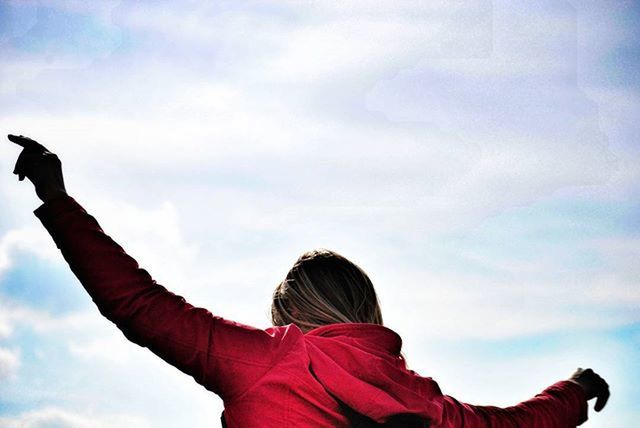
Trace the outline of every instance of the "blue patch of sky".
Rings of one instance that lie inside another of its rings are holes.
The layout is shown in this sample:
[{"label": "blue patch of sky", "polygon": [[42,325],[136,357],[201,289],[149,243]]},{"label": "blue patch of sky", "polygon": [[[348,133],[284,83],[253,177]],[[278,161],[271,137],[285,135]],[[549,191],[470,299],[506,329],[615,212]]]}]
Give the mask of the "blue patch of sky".
[{"label": "blue patch of sky", "polygon": [[[640,19],[640,2],[616,2],[606,6],[608,14],[615,18],[616,29],[611,32],[622,34],[622,38],[616,41],[615,46],[604,52],[594,62],[580,68],[581,76],[589,86],[600,86],[636,90],[640,89],[640,82],[637,77],[640,64],[640,27],[638,23]],[[589,46],[584,47],[588,50]]]},{"label": "blue patch of sky", "polygon": [[17,251],[12,258],[19,260],[10,270],[3,275],[0,284],[0,293],[17,302],[46,311],[53,315],[59,315],[80,309],[90,305],[90,300],[79,282],[64,263],[52,263]]},{"label": "blue patch of sky", "polygon": [[602,82],[614,87],[621,87],[627,89],[640,90],[640,79],[638,79],[640,67],[640,42],[636,39],[632,39],[613,49],[604,56],[602,61],[606,71],[603,73]]},{"label": "blue patch of sky", "polygon": [[609,83],[618,86],[622,86],[626,88],[640,89],[640,80],[638,79],[640,67],[640,25],[640,3],[636,2],[626,2],[624,10],[624,14],[621,18],[621,23],[627,30],[627,36],[623,42],[617,47],[611,50],[605,57],[605,63],[607,67],[607,72],[605,75]]},{"label": "blue patch of sky", "polygon": [[627,345],[631,348],[635,348],[635,354],[640,355],[640,349],[638,345],[640,341],[640,322],[619,327],[602,329],[586,329],[522,336],[513,338],[485,339],[464,338],[464,341],[456,338],[446,339],[429,339],[430,343],[438,342],[446,345],[448,351],[463,354],[471,347],[479,356],[483,355],[488,359],[498,358],[507,360],[513,358],[524,357],[536,354],[544,349],[543,353],[552,353],[568,347],[587,347],[596,346],[599,340],[607,342],[613,340]]},{"label": "blue patch of sky", "polygon": [[0,2],[0,44],[10,39],[21,35],[27,32],[37,23],[36,12],[37,8],[33,5],[28,3],[23,4],[17,3]]},{"label": "blue patch of sky", "polygon": [[[42,54],[63,55],[75,57],[94,57],[109,53],[120,44],[120,32],[118,28],[102,22],[96,17],[89,14],[83,14],[66,11],[44,6],[40,6],[37,11],[36,23],[26,33],[12,41],[12,45],[25,53],[36,54]],[[12,16],[8,12],[3,16]]]}]

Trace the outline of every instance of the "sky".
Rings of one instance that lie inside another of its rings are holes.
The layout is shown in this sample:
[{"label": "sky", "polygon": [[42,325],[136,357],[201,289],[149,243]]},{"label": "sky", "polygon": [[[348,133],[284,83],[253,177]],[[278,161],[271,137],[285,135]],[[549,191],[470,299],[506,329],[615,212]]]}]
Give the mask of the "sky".
[{"label": "sky", "polygon": [[[314,248],[332,248],[362,266],[376,286],[386,325],[403,336],[403,350],[411,369],[436,380],[444,392],[469,403],[508,406],[529,398],[581,367],[592,367],[610,383],[612,396],[603,413],[590,412],[589,427],[631,427],[640,417],[640,149],[640,79],[640,3],[628,1],[274,1],[0,1],[0,132],[31,136],[61,157],[67,190],[161,285],[225,318],[266,329],[272,291],[301,253]],[[0,148],[0,427],[218,427],[222,400],[145,349],[131,343],[96,310],[33,212],[40,204],[30,183],[11,174],[20,149],[6,140]]]}]

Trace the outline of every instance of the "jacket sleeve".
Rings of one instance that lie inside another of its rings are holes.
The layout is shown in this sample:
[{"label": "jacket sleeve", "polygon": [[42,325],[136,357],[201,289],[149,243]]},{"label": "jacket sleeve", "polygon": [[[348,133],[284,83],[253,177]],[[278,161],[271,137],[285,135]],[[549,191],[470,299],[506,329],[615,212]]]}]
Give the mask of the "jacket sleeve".
[{"label": "jacket sleeve", "polygon": [[34,211],[51,236],[72,270],[97,306],[101,314],[114,323],[130,341],[149,349],[161,358],[191,376],[204,387],[229,400],[246,390],[274,365],[302,334],[293,326],[258,329],[215,316],[205,309],[192,306],[182,297],[172,293],[154,281],[146,271],[101,229],[95,218],[88,214],[72,197],[65,195],[46,202]]},{"label": "jacket sleeve", "polygon": [[547,388],[541,393],[531,399],[514,406],[503,408],[492,406],[479,406],[462,403],[450,396],[444,396],[444,405],[442,423],[437,427],[448,428],[517,428],[574,428],[587,420],[588,407],[586,398],[580,386],[570,381],[560,381]]}]

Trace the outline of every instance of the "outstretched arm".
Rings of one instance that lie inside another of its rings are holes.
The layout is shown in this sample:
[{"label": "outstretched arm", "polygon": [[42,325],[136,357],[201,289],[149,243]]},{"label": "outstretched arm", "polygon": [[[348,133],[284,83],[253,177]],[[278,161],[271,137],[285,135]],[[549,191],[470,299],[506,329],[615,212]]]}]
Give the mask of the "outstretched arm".
[{"label": "outstretched arm", "polygon": [[443,414],[443,422],[438,428],[459,428],[463,427],[486,428],[566,428],[575,427],[587,420],[587,400],[581,387],[570,381],[562,381],[556,383],[531,399],[514,406],[503,408],[492,406],[478,406],[460,402],[451,396],[445,396]]},{"label": "outstretched arm", "polygon": [[597,374],[590,369],[578,369],[569,379],[555,383],[533,398],[514,406],[503,408],[492,406],[478,406],[460,402],[451,396],[444,396],[442,424],[436,426],[443,428],[473,427],[482,428],[569,428],[579,426],[588,419],[588,408],[587,401],[596,398],[595,410],[599,412],[603,409],[610,395],[608,384]]},{"label": "outstretched arm", "polygon": [[262,330],[213,316],[207,309],[194,307],[153,280],[147,271],[139,267],[136,261],[102,230],[95,218],[86,212],[82,206],[66,194],[59,159],[39,144],[24,137],[12,137],[24,148],[13,173],[30,179],[35,185],[37,194],[44,203],[34,211],[54,240],[72,270],[104,316],[116,324],[128,339],[151,350],[166,361],[194,377],[196,381],[228,400],[247,389],[279,360],[283,352],[290,348],[297,335],[286,333],[285,327]]}]

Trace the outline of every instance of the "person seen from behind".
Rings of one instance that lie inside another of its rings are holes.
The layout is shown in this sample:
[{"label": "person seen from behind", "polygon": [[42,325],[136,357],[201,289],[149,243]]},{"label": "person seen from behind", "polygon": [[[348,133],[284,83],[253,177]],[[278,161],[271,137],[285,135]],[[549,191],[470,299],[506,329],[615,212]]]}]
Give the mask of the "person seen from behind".
[{"label": "person seen from behind", "polygon": [[223,399],[225,409],[220,422],[227,427],[405,427],[480,428],[487,427],[562,428],[578,426],[587,420],[588,400],[596,399],[595,411],[603,410],[609,397],[609,385],[591,369],[579,369],[568,379],[558,381],[531,399],[510,407],[481,406],[464,403],[444,394],[433,378],[421,376],[408,368],[401,353],[402,341],[398,334],[385,326],[373,283],[362,269],[337,252],[321,249],[308,252],[299,257],[284,279],[275,289],[271,306],[272,327],[260,329],[215,316],[206,309],[195,307],[154,281],[144,269],[101,229],[97,221],[66,191],[60,159],[41,145],[28,137],[9,135],[8,139],[23,148],[13,169],[19,180],[30,179],[42,204],[34,212],[53,239],[65,259],[102,314],[116,325],[130,341],[147,348]]}]

